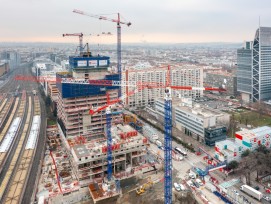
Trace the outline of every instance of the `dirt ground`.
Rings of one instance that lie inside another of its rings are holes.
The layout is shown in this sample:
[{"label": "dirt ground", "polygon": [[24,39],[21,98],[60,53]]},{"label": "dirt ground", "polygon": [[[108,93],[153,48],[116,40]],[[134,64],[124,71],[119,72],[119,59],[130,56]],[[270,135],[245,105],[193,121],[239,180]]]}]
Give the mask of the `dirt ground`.
[{"label": "dirt ground", "polygon": [[[145,175],[143,179],[139,178],[132,178],[122,181],[121,180],[121,185],[123,194],[121,197],[117,197],[109,199],[99,202],[96,203],[99,204],[151,204],[163,204],[164,202],[164,183],[162,182],[155,183],[152,187],[147,190],[143,195],[137,195],[135,191],[136,188],[143,184],[147,182],[147,178],[153,173],[149,173]],[[180,192],[175,192],[173,189],[173,203],[176,204],[196,204],[196,203],[191,192],[182,193]],[[161,169],[158,173],[157,177],[163,177],[163,172]],[[173,178],[175,178],[178,172],[174,170],[173,173]]]}]

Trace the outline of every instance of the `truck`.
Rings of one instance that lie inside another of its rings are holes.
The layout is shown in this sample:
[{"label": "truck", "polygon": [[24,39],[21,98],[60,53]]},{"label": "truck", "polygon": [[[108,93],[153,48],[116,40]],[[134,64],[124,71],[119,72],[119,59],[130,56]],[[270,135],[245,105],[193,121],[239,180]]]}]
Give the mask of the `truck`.
[{"label": "truck", "polygon": [[262,199],[263,195],[261,192],[247,185],[242,185],[240,188],[240,190],[253,197],[260,201]]},{"label": "truck", "polygon": [[157,132],[155,129],[147,125],[143,126],[143,132],[144,136],[148,138],[151,143],[156,143],[156,140],[159,139]]}]

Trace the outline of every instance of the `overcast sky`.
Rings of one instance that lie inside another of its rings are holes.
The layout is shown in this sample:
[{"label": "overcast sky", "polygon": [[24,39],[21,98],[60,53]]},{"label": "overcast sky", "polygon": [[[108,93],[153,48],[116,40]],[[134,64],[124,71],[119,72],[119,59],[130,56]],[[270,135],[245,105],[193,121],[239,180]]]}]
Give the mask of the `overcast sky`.
[{"label": "overcast sky", "polygon": [[271,26],[271,0],[94,0],[0,0],[0,42],[73,42],[77,42],[78,38],[63,38],[62,33],[76,33],[81,32],[94,35],[103,32],[110,32],[114,34],[113,36],[96,37],[86,36],[84,40],[93,43],[116,43],[116,24],[73,13],[72,9],[79,9],[91,14],[102,14],[111,18],[115,18],[118,11],[125,19],[133,24],[129,27],[122,25],[122,42],[150,42],[175,43],[198,42],[242,42],[245,40],[252,40],[259,25],[259,16],[261,16],[261,26]]}]

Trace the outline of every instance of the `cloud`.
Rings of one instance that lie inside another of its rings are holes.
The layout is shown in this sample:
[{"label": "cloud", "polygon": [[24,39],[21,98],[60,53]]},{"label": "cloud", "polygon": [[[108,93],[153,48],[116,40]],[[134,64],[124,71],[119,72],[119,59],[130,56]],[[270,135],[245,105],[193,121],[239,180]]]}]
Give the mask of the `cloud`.
[{"label": "cloud", "polygon": [[[0,41],[28,41],[32,39],[39,40],[50,39],[56,41],[60,40],[64,41],[77,42],[77,39],[60,38],[62,33],[72,33],[79,32],[96,34],[102,32],[113,32],[116,36],[116,25],[110,22],[100,21],[96,19],[72,13],[72,9],[80,9],[93,14],[114,14],[105,16],[116,18],[117,11],[128,21],[133,22],[131,27],[122,26],[123,40],[131,42],[140,42],[143,34],[145,40],[149,42],[155,41],[168,42],[187,42],[226,41],[232,41],[239,42],[245,40],[252,40],[256,29],[258,25],[258,16],[261,16],[261,24],[267,26],[271,26],[270,0],[180,0],[170,0],[166,1],[158,0],[98,0],[100,1],[89,0],[1,0],[0,12],[2,17],[1,24]],[[115,42],[115,38],[110,38],[109,41]]]}]

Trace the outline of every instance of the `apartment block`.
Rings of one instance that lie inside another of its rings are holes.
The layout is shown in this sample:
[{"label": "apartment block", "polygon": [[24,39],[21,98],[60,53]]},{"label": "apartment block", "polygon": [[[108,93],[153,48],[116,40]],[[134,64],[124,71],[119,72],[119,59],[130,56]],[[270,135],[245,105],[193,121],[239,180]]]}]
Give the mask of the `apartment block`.
[{"label": "apartment block", "polygon": [[[186,86],[203,87],[203,69],[198,67],[194,65],[181,65],[177,66],[175,65],[170,67],[171,71],[170,72],[170,79],[171,85],[176,86]],[[139,83],[147,82],[156,83],[166,84],[168,69],[167,67],[158,67],[156,68],[152,68],[136,70],[126,70],[122,76],[122,80],[127,82],[131,81],[135,81]],[[127,107],[143,107],[149,104],[154,104],[156,99],[164,97],[164,88],[153,88],[151,89],[145,89],[131,96],[126,98],[125,102],[124,102]],[[193,98],[200,97],[204,94],[202,90],[173,90],[173,96],[189,96]],[[127,94],[136,88],[127,86],[127,87],[122,88],[122,94]]]}]

